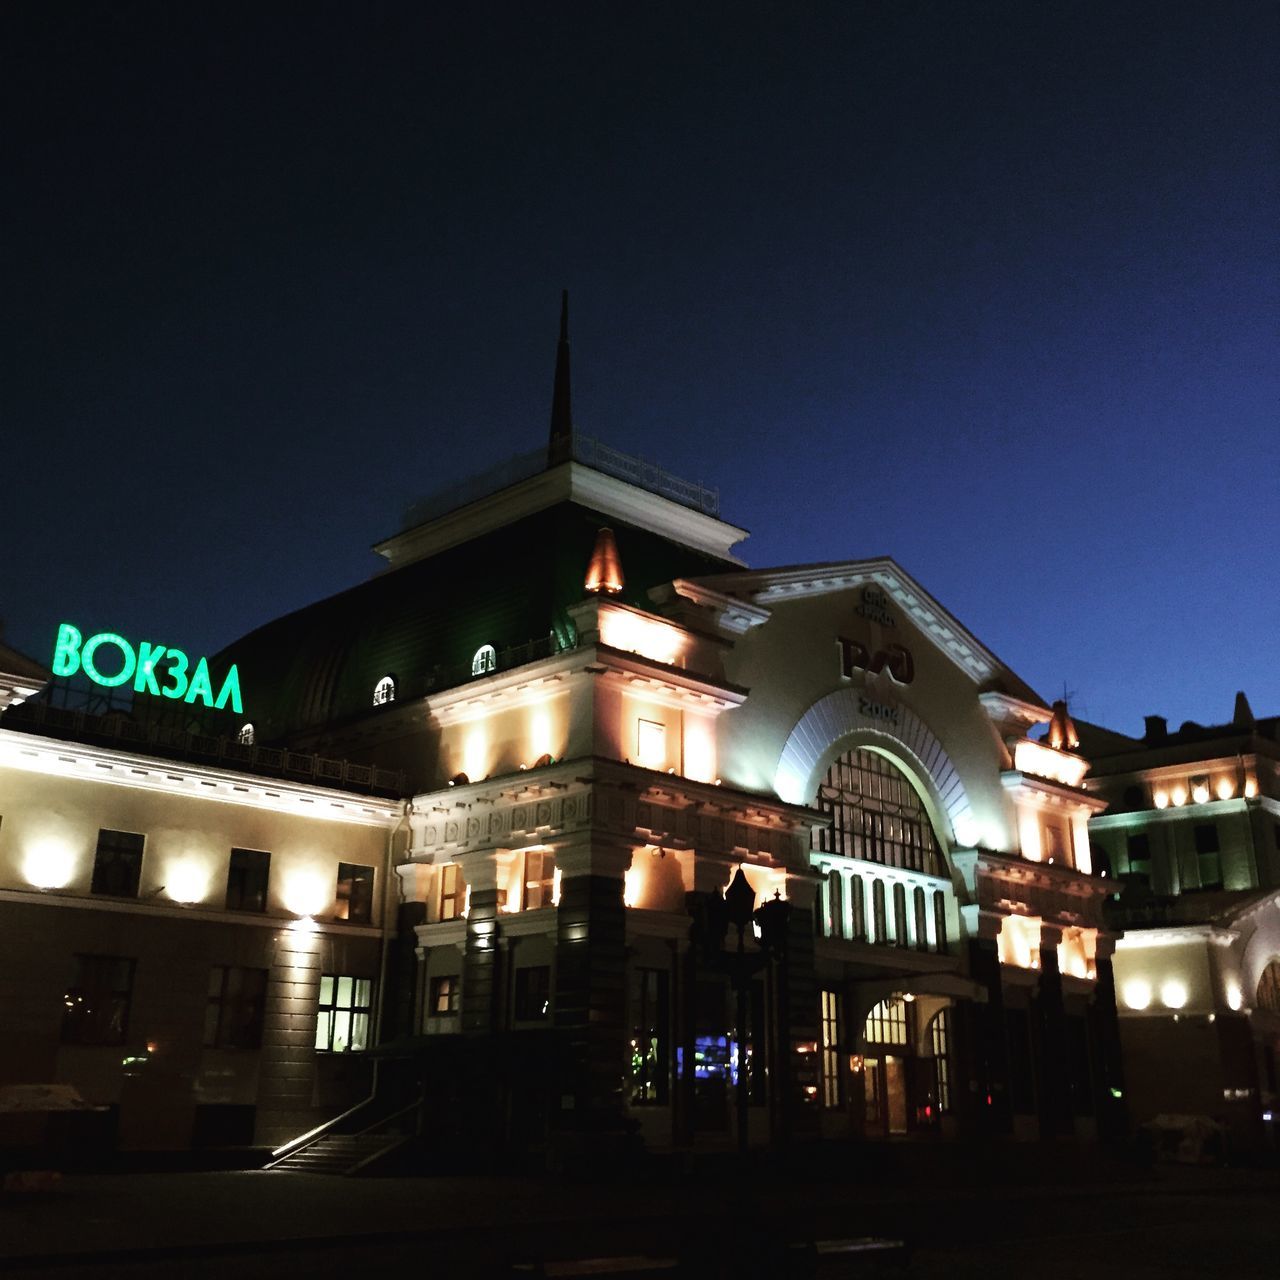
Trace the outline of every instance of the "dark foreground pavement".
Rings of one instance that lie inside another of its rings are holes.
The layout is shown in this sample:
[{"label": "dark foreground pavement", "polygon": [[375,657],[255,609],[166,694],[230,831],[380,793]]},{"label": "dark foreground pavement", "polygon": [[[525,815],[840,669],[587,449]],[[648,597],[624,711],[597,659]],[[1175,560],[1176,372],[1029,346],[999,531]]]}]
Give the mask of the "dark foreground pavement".
[{"label": "dark foreground pavement", "polygon": [[[1280,1273],[1280,1174],[1269,1172],[1165,1168],[1101,1182],[1092,1179],[1048,1185],[968,1183],[953,1171],[944,1182],[907,1178],[814,1182],[760,1170],[746,1192],[720,1167],[665,1182],[577,1184],[520,1178],[454,1177],[346,1179],[304,1174],[249,1172],[70,1176],[56,1194],[0,1200],[0,1273],[49,1277],[194,1277],[274,1278],[348,1276],[375,1268],[405,1268],[430,1277],[506,1276],[512,1263],[636,1254],[663,1257],[699,1255],[699,1278],[768,1276],[786,1280],[785,1243],[865,1235],[904,1237],[912,1248],[905,1276],[930,1278],[1061,1277],[1275,1276]],[[884,1273],[866,1264],[827,1258],[816,1270],[819,1277]],[[730,1264],[723,1243],[732,1238],[746,1247]]]}]

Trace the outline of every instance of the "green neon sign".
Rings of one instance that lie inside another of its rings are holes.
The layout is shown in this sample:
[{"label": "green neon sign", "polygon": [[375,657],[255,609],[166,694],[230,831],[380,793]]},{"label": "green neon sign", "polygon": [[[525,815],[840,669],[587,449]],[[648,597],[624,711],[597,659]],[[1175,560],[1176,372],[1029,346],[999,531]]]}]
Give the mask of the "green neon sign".
[{"label": "green neon sign", "polygon": [[[53,674],[58,677],[70,677],[81,671],[93,682],[107,688],[121,687],[132,679],[134,692],[160,696],[222,710],[229,704],[234,713],[243,713],[243,708],[237,666],[232,664],[215,699],[207,659],[201,656],[192,672],[189,658],[182,650],[143,641],[136,647],[117,633],[97,633],[84,640],[80,630],[70,623],[62,623],[59,628],[52,666]],[[112,670],[116,662],[105,663],[108,673],[100,668],[99,650],[116,651],[120,669]]]}]

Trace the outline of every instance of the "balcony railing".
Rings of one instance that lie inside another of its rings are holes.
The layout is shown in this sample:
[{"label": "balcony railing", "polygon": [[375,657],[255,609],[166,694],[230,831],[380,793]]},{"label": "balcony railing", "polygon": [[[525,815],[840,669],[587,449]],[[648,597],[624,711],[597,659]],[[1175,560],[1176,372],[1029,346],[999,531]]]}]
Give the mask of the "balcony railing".
[{"label": "balcony railing", "polygon": [[[574,432],[569,453],[572,460],[712,517],[719,517],[719,490],[679,477],[648,461],[613,448],[592,437]],[[548,452],[545,447],[526,452],[467,479],[415,501],[406,511],[400,532],[404,532],[528,479],[548,469]]]}]

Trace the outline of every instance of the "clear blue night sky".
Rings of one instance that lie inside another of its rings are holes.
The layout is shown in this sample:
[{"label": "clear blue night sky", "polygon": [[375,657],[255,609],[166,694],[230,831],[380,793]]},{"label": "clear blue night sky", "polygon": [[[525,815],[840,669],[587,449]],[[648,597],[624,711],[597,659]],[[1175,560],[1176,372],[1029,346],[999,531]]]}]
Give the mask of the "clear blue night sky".
[{"label": "clear blue night sky", "polygon": [[[395,529],[407,501],[545,439],[560,287],[571,289],[577,427],[719,488],[726,517],[753,530],[744,552],[753,566],[891,554],[1043,695],[1070,689],[1085,717],[1138,733],[1143,712],[1222,721],[1241,687],[1259,714],[1280,712],[1278,317],[1280,313],[1280,11],[1274,3],[968,2],[637,4],[6,5],[0,20],[3,153],[0,601],[8,641],[46,660],[59,619],[207,653],[260,622],[359,580],[378,567],[368,545]],[[520,590],[496,564],[488,591]]]}]

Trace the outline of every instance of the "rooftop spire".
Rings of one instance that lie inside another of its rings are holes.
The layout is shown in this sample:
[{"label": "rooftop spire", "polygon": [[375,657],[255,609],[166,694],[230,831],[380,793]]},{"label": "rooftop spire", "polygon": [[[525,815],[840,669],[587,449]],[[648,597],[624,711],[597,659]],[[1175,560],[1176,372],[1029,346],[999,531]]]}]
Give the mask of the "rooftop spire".
[{"label": "rooftop spire", "polygon": [[563,290],[560,329],[555,368],[548,454],[548,464],[553,466],[569,459],[572,440],[572,421],[570,387],[570,350],[568,332],[568,291]]}]

